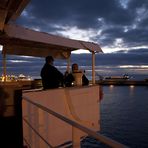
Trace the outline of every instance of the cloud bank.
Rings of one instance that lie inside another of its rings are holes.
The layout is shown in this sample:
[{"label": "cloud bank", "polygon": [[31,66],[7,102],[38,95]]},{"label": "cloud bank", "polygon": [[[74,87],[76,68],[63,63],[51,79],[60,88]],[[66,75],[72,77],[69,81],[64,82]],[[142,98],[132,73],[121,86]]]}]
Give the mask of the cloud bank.
[{"label": "cloud bank", "polygon": [[148,1],[146,0],[80,0],[82,1],[76,0],[55,0],[53,1],[45,0],[41,2],[40,0],[32,0],[23,13],[17,23],[36,30],[43,31],[68,37],[78,39],[82,39],[96,42],[101,45],[104,52],[109,52],[121,50],[128,50],[137,48],[139,49],[144,48],[148,48],[148,35],[147,37],[148,31]]}]

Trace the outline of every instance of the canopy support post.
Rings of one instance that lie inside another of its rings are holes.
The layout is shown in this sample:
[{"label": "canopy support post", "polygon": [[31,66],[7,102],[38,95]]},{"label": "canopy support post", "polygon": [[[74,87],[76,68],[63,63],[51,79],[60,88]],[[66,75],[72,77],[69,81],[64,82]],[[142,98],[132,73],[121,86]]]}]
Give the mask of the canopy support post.
[{"label": "canopy support post", "polygon": [[6,82],[6,51],[4,50],[6,50],[4,46],[3,48],[3,72],[4,82]]},{"label": "canopy support post", "polygon": [[92,52],[92,84],[95,84],[95,52]]},{"label": "canopy support post", "polygon": [[70,56],[67,60],[67,72],[70,73],[70,67],[71,63],[71,59]]}]

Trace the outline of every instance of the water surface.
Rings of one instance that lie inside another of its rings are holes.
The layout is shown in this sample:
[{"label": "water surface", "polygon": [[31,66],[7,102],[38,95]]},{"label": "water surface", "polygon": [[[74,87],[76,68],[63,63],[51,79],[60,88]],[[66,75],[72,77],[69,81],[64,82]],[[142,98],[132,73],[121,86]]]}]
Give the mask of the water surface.
[{"label": "water surface", "polygon": [[[104,98],[101,102],[101,132],[102,134],[111,138],[118,141],[119,142],[133,148],[147,148],[148,146],[148,87],[144,86],[114,86],[110,85],[112,86],[103,86],[104,94]],[[87,138],[84,143],[83,147],[105,147],[107,146],[101,145],[93,139],[91,138]]]}]

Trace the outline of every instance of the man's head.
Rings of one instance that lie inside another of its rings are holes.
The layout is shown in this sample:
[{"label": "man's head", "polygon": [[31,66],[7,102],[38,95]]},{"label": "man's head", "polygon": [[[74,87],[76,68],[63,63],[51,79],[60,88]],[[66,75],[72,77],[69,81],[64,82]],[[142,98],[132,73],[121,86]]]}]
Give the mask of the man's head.
[{"label": "man's head", "polygon": [[47,56],[45,59],[46,63],[51,64],[52,65],[54,61],[53,57],[51,56]]},{"label": "man's head", "polygon": [[74,63],[73,65],[72,63],[72,72],[78,72],[78,64]]}]

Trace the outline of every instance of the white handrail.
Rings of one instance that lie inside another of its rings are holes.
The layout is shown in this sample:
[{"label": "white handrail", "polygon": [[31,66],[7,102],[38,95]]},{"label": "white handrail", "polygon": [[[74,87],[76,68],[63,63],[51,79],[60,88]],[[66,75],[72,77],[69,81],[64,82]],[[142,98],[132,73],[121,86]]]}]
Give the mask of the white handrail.
[{"label": "white handrail", "polygon": [[[46,111],[48,113],[69,124],[73,127],[78,129],[86,133],[90,136],[91,136],[97,140],[111,147],[116,148],[126,148],[128,147],[118,142],[107,137],[95,132],[95,131],[84,126],[74,121],[67,118],[66,117],[61,115],[56,112],[55,112],[52,110],[41,105],[30,100],[27,97],[23,96],[23,99],[36,106],[44,111]],[[47,141],[46,143],[48,143]]]}]

